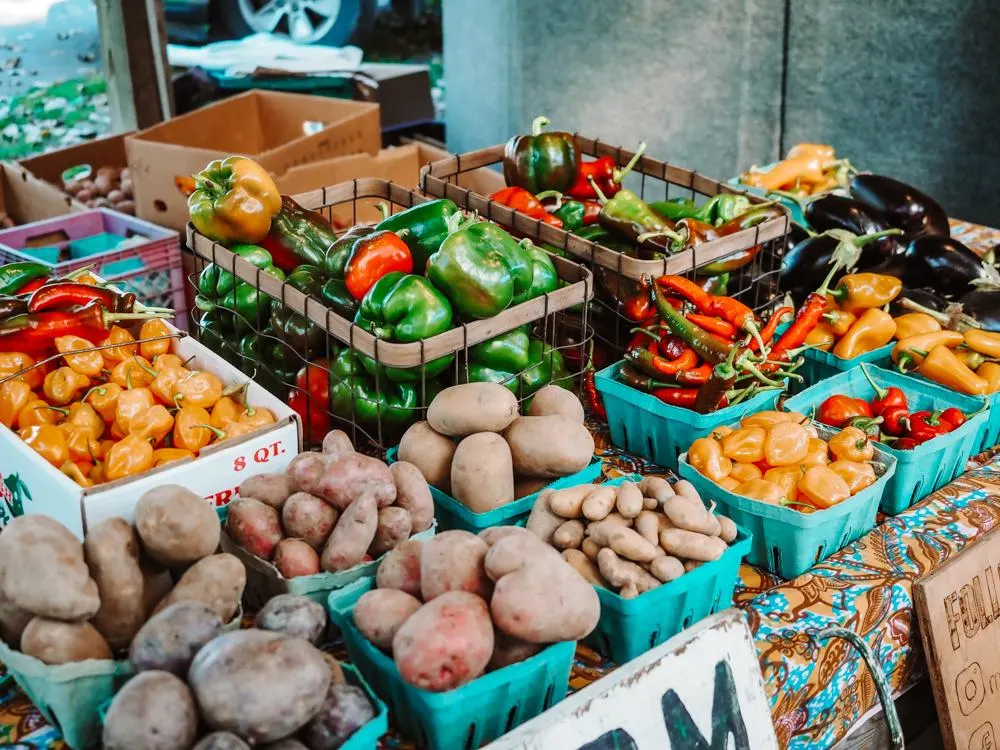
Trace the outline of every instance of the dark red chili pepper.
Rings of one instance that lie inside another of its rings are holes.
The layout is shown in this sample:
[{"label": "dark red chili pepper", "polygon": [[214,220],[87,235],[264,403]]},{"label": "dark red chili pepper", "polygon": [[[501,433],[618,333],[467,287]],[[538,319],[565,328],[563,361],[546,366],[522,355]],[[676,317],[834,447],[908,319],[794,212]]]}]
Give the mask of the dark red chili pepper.
[{"label": "dark red chili pepper", "polygon": [[596,388],[594,370],[589,368],[584,375],[583,384],[583,390],[589,409],[595,417],[603,421],[607,421],[607,414],[600,395]]},{"label": "dark red chili pepper", "polygon": [[667,333],[660,337],[658,344],[658,350],[661,355],[668,359],[675,359],[681,355],[686,347],[683,341],[675,335]]},{"label": "dark red chili pepper", "polygon": [[497,191],[491,195],[490,199],[503,205],[528,215],[532,218],[537,219],[544,223],[560,228],[564,225],[562,220],[547,211],[540,200],[547,193],[540,193],[537,197],[526,189],[514,186],[505,188]]},{"label": "dark red chili pepper", "polygon": [[696,385],[702,385],[708,382],[712,374],[713,368],[709,363],[705,363],[695,368],[676,373],[675,379],[679,384],[691,386]]},{"label": "dark red chili pepper", "polygon": [[731,340],[735,335],[737,331],[736,327],[726,321],[716,317],[694,313],[689,313],[685,317],[691,322],[709,332],[722,338]]},{"label": "dark red chili pepper", "polygon": [[29,353],[50,348],[57,337],[68,335],[76,335],[89,340],[103,339],[114,322],[126,320],[145,320],[165,316],[160,313],[109,313],[98,299],[86,305],[66,310],[54,310],[16,315],[0,323],[0,351],[20,351]]},{"label": "dark red chili pepper", "polygon": [[908,427],[906,436],[913,439],[919,444],[949,432],[953,429],[950,423],[944,422],[940,417],[941,412],[933,412],[922,410],[911,414],[907,420]]},{"label": "dark red chili pepper", "polygon": [[902,436],[906,429],[906,422],[909,416],[908,409],[902,406],[890,406],[882,411],[880,415],[883,419],[882,432],[891,436]]},{"label": "dark red chili pepper", "polygon": [[33,292],[28,302],[28,312],[35,313],[50,310],[65,309],[74,306],[83,306],[98,300],[108,312],[125,313],[133,312],[137,296],[131,293],[120,293],[110,288],[74,282],[57,282],[45,285]]},{"label": "dark red chili pepper", "polygon": [[908,410],[908,401],[904,392],[899,387],[893,387],[883,388],[876,384],[864,364],[860,366],[864,376],[870,385],[876,393],[876,397],[871,400],[872,413],[877,416],[881,415],[890,408],[897,407],[901,407],[905,410]]},{"label": "dark red chili pepper", "polygon": [[580,200],[587,199],[595,199],[599,196],[590,181],[591,177],[606,198],[611,198],[621,190],[621,183],[625,177],[634,167],[646,149],[646,143],[640,143],[636,152],[624,168],[618,169],[616,161],[609,156],[604,156],[592,161],[581,161],[575,182],[566,193],[571,197]]},{"label": "dark red chili pepper", "polygon": [[667,404],[689,408],[693,408],[698,398],[699,388],[665,388],[652,391],[652,395],[661,401]]},{"label": "dark red chili pepper", "polygon": [[658,380],[645,374],[626,364],[620,368],[619,380],[624,384],[637,389],[645,391],[651,391],[655,389],[672,388],[677,388],[676,384],[665,381]]},{"label": "dark red chili pepper", "polygon": [[962,425],[967,421],[966,415],[959,409],[955,407],[949,407],[942,411],[940,415],[940,419],[941,421],[951,425],[952,430],[953,430]]},{"label": "dark red chili pepper", "polygon": [[18,290],[17,294],[30,294],[46,284],[48,280],[47,278],[39,278],[28,282]]},{"label": "dark red chili pepper", "polygon": [[659,356],[648,348],[635,348],[625,353],[625,360],[641,371],[653,377],[671,377],[682,371],[694,368],[698,363],[698,356],[689,346],[679,357],[669,360]]}]

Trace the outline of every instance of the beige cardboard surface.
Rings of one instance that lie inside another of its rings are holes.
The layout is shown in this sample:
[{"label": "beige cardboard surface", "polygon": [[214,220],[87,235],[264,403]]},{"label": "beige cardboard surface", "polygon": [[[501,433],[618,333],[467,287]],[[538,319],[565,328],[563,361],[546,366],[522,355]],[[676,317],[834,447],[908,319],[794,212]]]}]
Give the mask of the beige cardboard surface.
[{"label": "beige cardboard surface", "polygon": [[67,168],[82,164],[90,164],[95,171],[102,166],[124,167],[127,163],[125,144],[125,138],[133,133],[129,132],[113,135],[65,148],[52,151],[20,161],[20,165],[36,176],[60,188],[62,187],[61,173]]},{"label": "beige cardboard surface", "polygon": [[0,167],[0,210],[8,214],[17,225],[25,224],[66,214],[75,211],[86,210],[85,206],[75,201],[60,189],[36,177],[23,167],[11,162],[1,162]]},{"label": "beige cardboard surface", "polygon": [[[127,137],[126,149],[134,185],[137,216],[169,228],[183,229],[187,219],[186,197],[176,188],[176,178],[189,176],[203,169],[208,162],[232,154],[251,156],[271,172],[280,174],[292,167],[323,159],[360,152],[377,153],[381,142],[379,111],[375,104],[297,94],[254,90],[216,103]],[[311,122],[326,126],[309,136],[306,129]]]}]

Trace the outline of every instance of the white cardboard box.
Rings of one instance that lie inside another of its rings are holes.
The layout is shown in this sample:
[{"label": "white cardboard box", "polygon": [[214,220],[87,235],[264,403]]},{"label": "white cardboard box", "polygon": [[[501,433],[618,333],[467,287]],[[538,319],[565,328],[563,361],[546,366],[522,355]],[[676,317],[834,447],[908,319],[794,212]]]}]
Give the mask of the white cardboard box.
[{"label": "white cardboard box", "polygon": [[[107,517],[120,516],[132,522],[134,505],[145,491],[164,484],[179,484],[203,496],[216,507],[225,506],[236,493],[236,488],[247,477],[255,473],[282,471],[301,450],[301,428],[297,414],[283,402],[255,383],[250,382],[245,392],[246,402],[253,406],[269,408],[276,417],[276,423],[254,433],[204,449],[198,457],[174,463],[117,481],[83,489],[47,462],[9,429],[0,424],[0,530],[15,514],[40,513],[52,516],[83,539],[88,527]],[[247,376],[188,335],[174,341],[172,350],[184,359],[194,356],[193,365],[218,375],[225,385],[247,381]]]}]

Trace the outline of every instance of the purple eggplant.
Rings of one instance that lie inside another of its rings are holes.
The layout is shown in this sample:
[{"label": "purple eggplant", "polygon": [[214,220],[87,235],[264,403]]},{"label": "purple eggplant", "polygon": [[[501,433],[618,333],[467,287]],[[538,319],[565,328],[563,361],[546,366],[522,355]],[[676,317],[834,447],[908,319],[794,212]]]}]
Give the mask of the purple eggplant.
[{"label": "purple eggplant", "polygon": [[853,197],[876,210],[892,226],[901,229],[908,235],[915,236],[926,234],[949,236],[950,232],[947,215],[943,208],[930,197],[909,185],[889,177],[868,173],[859,173],[850,182],[850,191]]},{"label": "purple eggplant", "polygon": [[1000,289],[982,289],[968,292],[960,300],[963,313],[977,320],[983,329],[995,332],[1000,332]]},{"label": "purple eggplant", "polygon": [[1000,288],[1000,274],[994,266],[985,262],[965,245],[950,237],[933,234],[925,234],[911,240],[905,249],[906,270],[902,280],[907,287],[927,288],[942,296],[949,297],[960,297],[971,291],[972,282],[992,282]]},{"label": "purple eggplant", "polygon": [[947,308],[949,302],[936,294],[925,289],[904,287],[898,296],[890,305],[890,314],[896,316],[913,311],[902,306],[902,300],[907,299],[933,311],[942,312]]},{"label": "purple eggplant", "polygon": [[[878,211],[865,204],[851,198],[834,194],[827,194],[808,202],[805,207],[805,217],[810,226],[819,233],[831,229],[842,229],[860,236],[889,229],[889,223]],[[897,236],[879,239],[869,250],[869,259],[862,261],[863,266],[872,263],[873,254],[883,258],[901,254],[903,247]]]},{"label": "purple eggplant", "polygon": [[782,259],[779,285],[781,290],[789,292],[797,304],[801,304],[805,297],[822,283],[829,271],[829,265],[839,242],[836,238],[826,235],[818,235],[801,241],[788,249]]}]

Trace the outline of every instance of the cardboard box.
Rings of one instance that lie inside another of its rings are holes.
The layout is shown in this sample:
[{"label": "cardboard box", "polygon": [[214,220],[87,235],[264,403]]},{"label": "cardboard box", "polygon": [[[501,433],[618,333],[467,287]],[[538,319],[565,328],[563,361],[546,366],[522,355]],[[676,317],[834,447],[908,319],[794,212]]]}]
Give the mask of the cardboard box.
[{"label": "cardboard box", "polygon": [[76,201],[60,189],[33,175],[24,167],[12,162],[0,162],[0,210],[7,214],[17,226],[64,215],[72,212],[86,210],[86,207]]},{"label": "cardboard box", "polygon": [[[266,430],[204,449],[198,457],[174,463],[114,482],[83,489],[47,462],[8,428],[0,426],[0,529],[10,521],[16,506],[23,513],[43,513],[58,520],[82,539],[89,527],[105,518],[117,516],[132,520],[135,503],[145,491],[164,484],[179,484],[203,496],[217,508],[228,504],[242,480],[256,472],[282,472],[301,450],[301,429],[297,415],[283,402],[251,380],[245,392],[247,404],[270,409],[276,417],[277,422]],[[190,337],[186,336],[174,342],[172,350],[184,359],[194,356],[198,367],[216,374],[226,384],[246,382],[246,375]]]},{"label": "cardboard box", "polygon": [[396,63],[366,63],[361,66],[356,82],[357,90],[365,99],[379,104],[382,129],[386,131],[400,129],[434,121],[436,115],[432,96],[430,72],[428,65]]},{"label": "cardboard box", "polygon": [[21,166],[35,176],[63,190],[62,173],[67,168],[83,164],[90,164],[95,173],[101,166],[123,167],[127,166],[125,139],[133,132],[128,132],[108,136],[65,148],[52,151],[20,161]]},{"label": "cardboard box", "polygon": [[186,198],[176,187],[174,178],[194,175],[211,161],[233,154],[249,155],[271,172],[280,174],[295,166],[332,157],[364,152],[377,154],[381,143],[378,105],[374,104],[306,95],[254,90],[216,103],[127,137],[126,149],[134,187],[137,216],[170,228],[183,230],[188,218]]}]

